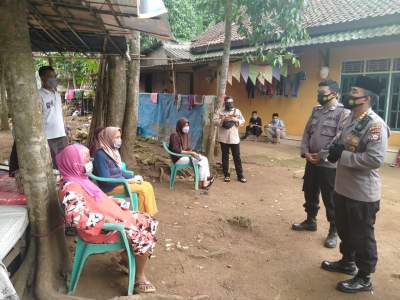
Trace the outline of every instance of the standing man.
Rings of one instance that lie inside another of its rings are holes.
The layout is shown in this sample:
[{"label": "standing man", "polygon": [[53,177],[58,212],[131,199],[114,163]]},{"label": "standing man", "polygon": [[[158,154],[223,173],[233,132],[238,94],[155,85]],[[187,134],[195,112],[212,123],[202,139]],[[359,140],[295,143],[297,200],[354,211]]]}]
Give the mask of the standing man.
[{"label": "standing man", "polygon": [[244,124],[245,121],[239,109],[234,108],[234,102],[232,97],[225,96],[224,101],[225,101],[224,108],[220,110],[214,122],[218,127],[218,141],[220,142],[222,155],[222,161],[224,177],[224,182],[230,182],[229,165],[229,150],[231,150],[236,170],[237,178],[240,182],[245,183],[247,182],[246,178],[244,177],[240,155],[240,140],[238,127]]},{"label": "standing man", "polygon": [[39,91],[46,135],[47,137],[52,159],[53,163],[53,168],[57,168],[55,156],[68,145],[68,139],[66,135],[63,116],[62,104],[60,95],[57,91],[57,84],[58,84],[55,71],[51,66],[42,66],[39,70],[39,74],[42,83],[42,87]]},{"label": "standing man", "polygon": [[247,138],[248,135],[256,135],[254,136],[258,137],[261,135],[262,131],[262,122],[261,118],[257,116],[257,111],[253,111],[250,119],[249,124],[246,128],[246,132],[244,138],[243,136],[243,140]]},{"label": "standing man", "polygon": [[305,202],[303,206],[307,214],[307,219],[301,223],[293,224],[292,229],[298,231],[317,231],[317,225],[316,218],[319,208],[319,195],[321,194],[325,206],[327,219],[330,224],[329,232],[324,243],[325,247],[330,248],[335,248],[337,243],[337,232],[335,222],[335,214],[333,197],[336,171],[336,163],[332,163],[327,160],[331,143],[340,132],[344,121],[349,116],[349,110],[345,109],[342,104],[338,103],[339,86],[336,81],[328,80],[324,80],[319,83],[318,92],[318,101],[319,105],[314,108],[305,128],[301,145],[301,157],[305,158],[306,162],[303,187]]},{"label": "standing man", "polygon": [[381,193],[381,182],[378,170],[383,164],[387,146],[387,142],[390,132],[385,122],[371,109],[372,103],[378,99],[381,88],[379,81],[363,76],[359,76],[353,85],[350,94],[343,96],[343,104],[352,111],[337,142],[330,146],[328,160],[333,163],[338,162],[334,196],[336,221],[339,236],[341,240],[340,249],[342,259],[334,262],[323,261],[321,267],[327,271],[343,273],[356,276],[348,280],[342,281],[337,284],[337,289],[343,292],[350,293],[373,290],[370,274],[374,272],[377,262],[377,247],[374,232],[374,226],[376,218],[376,214],[379,210]]},{"label": "standing man", "polygon": [[279,118],[279,114],[275,112],[275,113],[272,114],[272,119],[265,130],[267,134],[268,140],[273,143],[280,143],[280,138],[284,139],[285,137],[285,126],[283,121]]}]

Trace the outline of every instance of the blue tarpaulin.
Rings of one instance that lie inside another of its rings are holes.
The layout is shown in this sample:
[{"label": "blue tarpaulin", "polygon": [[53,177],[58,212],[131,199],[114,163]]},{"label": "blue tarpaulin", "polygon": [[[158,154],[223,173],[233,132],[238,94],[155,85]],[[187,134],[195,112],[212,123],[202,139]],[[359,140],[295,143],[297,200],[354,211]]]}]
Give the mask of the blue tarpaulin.
[{"label": "blue tarpaulin", "polygon": [[209,105],[205,104],[193,105],[190,111],[189,106],[188,96],[181,96],[181,103],[179,109],[175,101],[175,94],[158,94],[157,103],[152,103],[149,93],[140,93],[139,98],[138,123],[138,135],[149,138],[154,137],[161,141],[169,141],[170,134],[176,131],[176,124],[180,117],[186,117],[190,123],[190,130],[189,134],[190,138],[190,148],[194,149],[198,151],[203,151],[203,129],[205,121],[205,115],[207,115]]}]

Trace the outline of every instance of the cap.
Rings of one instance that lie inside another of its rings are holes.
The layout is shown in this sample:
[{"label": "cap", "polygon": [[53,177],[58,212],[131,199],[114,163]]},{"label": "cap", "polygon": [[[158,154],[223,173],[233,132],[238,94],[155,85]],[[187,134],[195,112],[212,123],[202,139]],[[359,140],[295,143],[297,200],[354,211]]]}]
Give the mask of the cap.
[{"label": "cap", "polygon": [[379,81],[375,79],[365,76],[360,75],[360,76],[357,77],[355,83],[351,86],[361,88],[372,92],[378,95],[379,95],[381,91],[383,88],[383,84]]}]

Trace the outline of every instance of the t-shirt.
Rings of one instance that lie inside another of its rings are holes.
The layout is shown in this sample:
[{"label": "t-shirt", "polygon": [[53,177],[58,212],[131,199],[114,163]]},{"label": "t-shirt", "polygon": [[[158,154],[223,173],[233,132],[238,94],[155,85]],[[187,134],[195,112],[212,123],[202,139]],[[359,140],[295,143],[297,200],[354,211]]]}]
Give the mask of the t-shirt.
[{"label": "t-shirt", "polygon": [[47,139],[52,139],[66,136],[63,117],[62,104],[60,94],[57,92],[50,91],[42,87],[39,91],[43,115],[44,125]]}]

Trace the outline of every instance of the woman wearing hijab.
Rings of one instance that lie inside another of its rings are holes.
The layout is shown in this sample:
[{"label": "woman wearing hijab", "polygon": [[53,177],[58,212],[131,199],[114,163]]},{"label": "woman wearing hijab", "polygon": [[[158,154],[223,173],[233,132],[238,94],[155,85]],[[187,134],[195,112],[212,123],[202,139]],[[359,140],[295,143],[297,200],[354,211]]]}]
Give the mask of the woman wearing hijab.
[{"label": "woman wearing hijab", "polygon": [[[158,212],[153,187],[149,182],[132,178],[131,175],[122,170],[122,162],[119,150],[122,144],[120,128],[114,127],[106,127],[98,134],[98,140],[93,142],[97,143],[97,148],[94,155],[93,164],[94,168],[93,172],[96,176],[108,178],[128,179],[132,191],[138,193],[139,212],[145,212],[153,216]],[[122,184],[103,182],[98,182],[100,189],[104,192],[110,195],[116,194],[120,194],[124,192],[124,188]]]},{"label": "woman wearing hijab", "polygon": [[[201,155],[197,153],[189,148],[189,122],[186,118],[182,118],[178,120],[176,127],[176,133],[172,133],[170,137],[169,149],[174,153],[183,154],[187,154],[191,155],[194,162],[198,164],[199,168],[199,179],[204,189],[210,188],[214,180],[214,177],[210,175],[209,163],[207,157]],[[176,164],[187,164],[191,161],[189,157],[178,157],[172,155],[171,160]]]},{"label": "woman wearing hijab", "polygon": [[[60,199],[65,211],[65,221],[68,226],[76,228],[78,235],[85,241],[89,243],[113,243],[118,241],[119,237],[118,232],[102,232],[103,223],[123,223],[125,228],[126,235],[136,258],[136,267],[135,290],[138,292],[154,292],[155,288],[147,279],[144,273],[144,268],[148,258],[152,255],[156,240],[155,235],[158,223],[152,217],[147,214],[135,212],[123,208],[120,204],[121,199],[113,199],[102,192],[102,190],[89,180],[88,176],[91,172],[93,167],[91,162],[88,148],[78,144],[74,144],[67,147],[57,155],[57,163],[63,179],[60,189]],[[124,252],[120,263],[126,265],[127,258]]]}]

